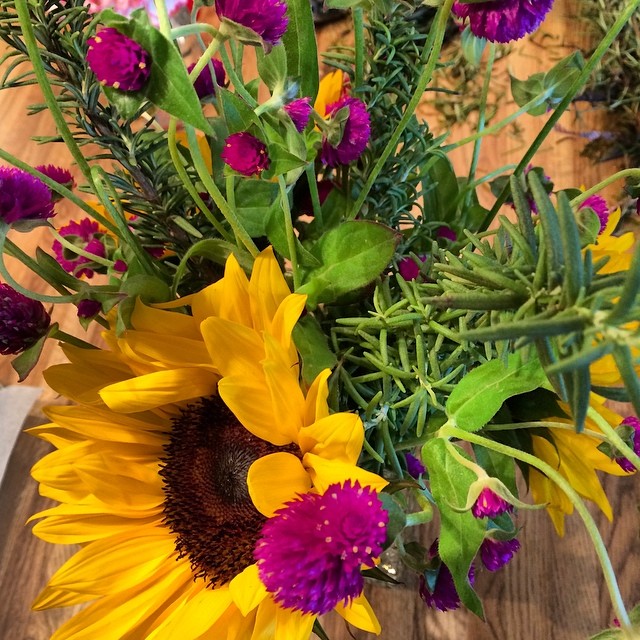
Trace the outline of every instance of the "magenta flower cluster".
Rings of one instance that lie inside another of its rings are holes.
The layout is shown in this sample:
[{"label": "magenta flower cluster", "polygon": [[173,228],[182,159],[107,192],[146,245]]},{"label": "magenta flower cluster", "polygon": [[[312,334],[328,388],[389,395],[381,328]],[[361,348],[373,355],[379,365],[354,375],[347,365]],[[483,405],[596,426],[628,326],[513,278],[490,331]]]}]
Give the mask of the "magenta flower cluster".
[{"label": "magenta flower cluster", "polygon": [[30,347],[46,334],[50,324],[50,317],[41,302],[27,297],[17,291],[7,284],[1,282],[0,287],[0,355],[17,355]]},{"label": "magenta flower cluster", "polygon": [[491,538],[485,538],[480,548],[480,557],[483,564],[487,570],[494,572],[509,563],[515,554],[520,548],[520,543],[517,539],[505,540],[498,540]]},{"label": "magenta flower cluster", "polygon": [[288,22],[286,3],[282,0],[215,0],[215,9],[220,18],[229,20],[254,31],[268,44],[275,45],[279,43],[287,28]]},{"label": "magenta flower cluster", "polygon": [[309,97],[304,97],[292,101],[283,107],[284,110],[291,119],[298,132],[303,132],[308,124],[312,108]]},{"label": "magenta flower cluster", "polygon": [[[621,425],[627,425],[633,427],[632,443],[633,452],[640,456],[640,420],[634,416],[627,416],[621,423]],[[616,457],[615,460],[624,471],[628,473],[634,472],[636,469],[632,462],[625,457]]]},{"label": "magenta flower cluster", "polygon": [[454,3],[452,10],[455,15],[468,21],[471,32],[475,35],[493,42],[505,43],[517,40],[534,31],[538,28],[552,7],[554,0],[490,0],[485,2],[473,2],[469,3],[459,2]]},{"label": "magenta flower cluster", "polygon": [[324,494],[307,493],[288,503],[264,524],[261,537],[254,550],[261,580],[278,604],[284,607],[311,614],[321,615],[331,610],[339,603],[347,604],[362,593],[364,579],[361,572],[361,566],[372,566],[375,558],[381,553],[385,539],[388,515],[374,489],[347,481],[342,486],[338,484],[330,485]]},{"label": "magenta flower cluster", "polygon": [[328,166],[346,165],[358,159],[365,149],[370,138],[370,118],[365,105],[361,100],[347,96],[327,106],[326,110],[327,116],[332,116],[346,106],[350,111],[344,126],[342,139],[336,146],[332,146],[326,138],[322,142],[321,161]]},{"label": "magenta flower cluster", "polygon": [[595,194],[590,196],[581,203],[579,209],[590,208],[595,212],[599,219],[600,223],[600,228],[599,233],[602,233],[606,227],[609,217],[609,209],[606,201],[602,196]]},{"label": "magenta flower cluster", "polygon": [[[98,223],[88,218],[84,218],[78,221],[72,221],[59,229],[59,234],[79,248],[100,258],[105,258],[106,250],[104,243],[104,232],[100,230]],[[52,245],[57,261],[66,271],[78,277],[85,276],[90,279],[94,274],[94,266],[89,258],[79,255],[64,247],[59,241],[55,240]]]},{"label": "magenta flower cluster", "polygon": [[482,517],[494,518],[502,514],[513,510],[513,506],[486,486],[480,493],[476,501],[471,509],[473,515],[477,518],[484,518]]},{"label": "magenta flower cluster", "polygon": [[11,167],[0,167],[0,221],[10,224],[25,220],[46,220],[54,215],[54,205],[51,190],[41,180],[22,170]]},{"label": "magenta flower cluster", "polygon": [[221,158],[230,168],[247,177],[254,175],[258,175],[270,167],[270,162],[266,145],[260,140],[248,132],[240,132],[231,135],[226,138],[224,148],[221,154]]},{"label": "magenta flower cluster", "polygon": [[151,56],[145,49],[134,40],[124,35],[114,28],[104,28],[95,37],[88,39],[88,50],[86,56],[88,65],[101,84],[124,91],[137,91],[143,88],[147,81],[151,72]]}]

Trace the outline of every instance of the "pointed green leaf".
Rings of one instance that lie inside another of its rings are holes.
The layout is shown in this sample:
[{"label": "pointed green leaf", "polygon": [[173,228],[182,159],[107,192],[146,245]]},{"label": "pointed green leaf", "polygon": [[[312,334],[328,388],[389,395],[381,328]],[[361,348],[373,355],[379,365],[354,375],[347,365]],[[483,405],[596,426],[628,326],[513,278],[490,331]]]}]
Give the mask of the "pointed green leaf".
[{"label": "pointed green leaf", "polygon": [[286,51],[287,65],[287,74],[299,80],[301,87],[301,95],[310,97],[313,103],[317,94],[319,82],[319,77],[315,28],[310,0],[287,0],[289,22],[287,30],[282,39]]}]

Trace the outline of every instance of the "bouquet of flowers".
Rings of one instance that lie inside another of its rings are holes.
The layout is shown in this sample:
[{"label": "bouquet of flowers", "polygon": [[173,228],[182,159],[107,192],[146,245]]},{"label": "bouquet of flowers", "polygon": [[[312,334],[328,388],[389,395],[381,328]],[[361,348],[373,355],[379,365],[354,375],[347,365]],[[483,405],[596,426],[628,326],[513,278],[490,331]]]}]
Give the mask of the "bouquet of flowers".
[{"label": "bouquet of flowers", "polygon": [[[35,515],[34,533],[47,541],[81,544],[78,552],[53,575],[33,606],[38,609],[89,603],[52,635],[55,640],[163,639],[302,640],[327,637],[319,617],[333,610],[359,629],[379,634],[381,626],[363,592],[365,580],[395,581],[380,560],[389,554],[420,577],[418,594],[429,607],[446,610],[464,606],[482,617],[482,604],[473,586],[477,570],[497,571],[518,552],[518,511],[545,508],[559,535],[574,509],[585,523],[606,579],[617,621],[595,638],[638,638],[640,611],[626,609],[604,543],[584,500],[613,516],[597,472],[624,476],[640,469],[640,252],[599,193],[607,185],[624,178],[629,199],[640,195],[640,169],[626,169],[591,187],[556,190],[546,168],[532,165],[537,149],[582,88],[640,1],[628,0],[588,60],[576,52],[530,78],[512,80],[511,91],[519,109],[508,119],[486,126],[484,114],[497,43],[512,42],[540,28],[554,0],[397,0],[325,0],[326,8],[349,11],[355,43],[325,55],[333,70],[321,78],[310,0],[155,0],[0,0],[0,35],[8,47],[2,62],[2,89],[38,82],[40,89],[58,130],[44,144],[65,143],[76,167],[30,166],[0,148],[0,351],[26,379],[47,340],[57,341],[69,362],[49,367],[44,378],[69,403],[44,410],[50,422],[30,430],[56,448],[32,469],[41,493],[59,504]],[[452,24],[460,26],[463,55],[486,62],[477,131],[456,143],[434,135],[415,111],[440,66],[443,41]],[[549,115],[517,166],[476,175],[481,142],[523,114]],[[16,257],[52,289],[48,294],[26,288],[7,269],[4,256]],[[46,226],[52,243],[28,256],[19,235]],[[57,306],[74,305],[79,329],[71,336],[54,321]],[[471,165],[459,176],[449,154],[463,144],[474,144]],[[438,532],[429,545],[412,541],[412,529],[427,523]],[[477,189],[490,182],[494,206],[481,205]],[[606,401],[628,401],[634,414],[623,418]],[[103,328],[99,340],[84,339],[82,331],[96,324]],[[55,214],[61,200],[76,213],[69,219]]]}]

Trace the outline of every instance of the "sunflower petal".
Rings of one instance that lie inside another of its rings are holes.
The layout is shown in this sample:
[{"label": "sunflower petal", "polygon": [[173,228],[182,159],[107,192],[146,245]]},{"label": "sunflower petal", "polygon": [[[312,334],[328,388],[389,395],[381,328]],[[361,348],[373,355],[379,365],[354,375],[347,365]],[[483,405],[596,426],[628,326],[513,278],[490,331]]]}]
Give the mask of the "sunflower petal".
[{"label": "sunflower petal", "polygon": [[361,452],[364,439],[364,428],[360,419],[356,414],[348,413],[336,413],[322,419],[300,430],[299,441],[300,448],[303,453],[310,452],[327,459],[355,465]]},{"label": "sunflower petal", "polygon": [[254,505],[263,515],[270,517],[288,501],[295,499],[296,495],[306,493],[311,487],[311,482],[308,475],[299,459],[295,455],[285,452],[278,452],[260,458],[253,463],[249,469],[247,480],[248,490]]},{"label": "sunflower petal", "polygon": [[382,490],[388,483],[388,481],[377,475],[354,465],[339,461],[326,459],[312,453],[306,453],[303,458],[304,467],[308,470],[314,486],[320,493],[324,493],[329,485],[338,483],[342,484],[347,480],[355,481],[359,482],[361,486],[369,486],[378,491]]},{"label": "sunflower petal", "polygon": [[336,612],[346,620],[350,624],[358,628],[371,633],[380,634],[381,630],[381,626],[368,600],[362,594],[354,599],[349,605],[345,606],[339,603],[335,608]]},{"label": "sunflower petal", "polygon": [[258,606],[267,595],[266,589],[264,585],[260,580],[258,574],[258,568],[256,564],[252,564],[234,578],[229,584],[229,590],[233,600],[243,616],[247,616],[250,612]]},{"label": "sunflower petal", "polygon": [[311,385],[306,396],[306,406],[304,422],[305,426],[310,425],[317,421],[327,417],[329,414],[329,410],[327,402],[329,390],[328,387],[328,379],[331,374],[331,369],[324,369],[315,379]]}]

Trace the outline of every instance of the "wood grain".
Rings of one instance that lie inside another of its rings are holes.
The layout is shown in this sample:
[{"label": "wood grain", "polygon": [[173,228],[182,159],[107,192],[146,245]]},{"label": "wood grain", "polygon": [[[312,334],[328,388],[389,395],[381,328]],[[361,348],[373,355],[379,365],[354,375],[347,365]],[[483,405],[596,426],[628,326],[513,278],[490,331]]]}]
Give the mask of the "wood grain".
[{"label": "wood grain", "polygon": [[[418,596],[415,580],[398,568],[402,587],[367,585],[367,592],[383,625],[382,640],[581,640],[610,624],[613,614],[592,546],[577,515],[568,519],[567,535],[558,539],[545,512],[519,512],[522,548],[508,568],[495,574],[479,571],[476,586],[486,606],[486,624],[464,611],[441,613],[427,609]],[[30,612],[29,606],[50,575],[74,549],[46,544],[31,535],[24,523],[30,515],[48,506],[27,473],[31,465],[49,450],[46,444],[21,434],[0,493],[0,640],[47,640],[69,611]],[[604,483],[617,517],[613,524],[594,511],[620,582],[621,591],[628,605],[640,602],[638,516],[639,487],[636,477],[608,478]],[[69,165],[70,158],[63,145],[38,146],[28,138],[54,132],[47,112],[25,119],[25,106],[40,99],[35,88],[0,92],[0,112],[3,116],[0,131],[0,146],[30,163]],[[584,36],[584,30],[576,27],[572,2],[558,0],[552,15],[534,41],[519,45],[509,58],[500,62],[503,75],[508,69],[521,78],[547,67]],[[594,167],[589,160],[579,155],[582,140],[555,131],[539,154],[537,163],[545,166],[559,187],[594,184],[611,171],[611,165]],[[542,126],[543,119],[523,118],[520,136],[508,130],[484,143],[479,174],[517,159]],[[343,621],[328,615],[324,624],[332,640],[364,639],[371,636],[347,627]],[[28,384],[43,385],[42,368],[64,360],[59,351],[49,344],[41,363],[28,380]],[[38,244],[48,250],[51,241],[43,231],[14,238],[31,254]],[[344,24],[335,24],[322,31],[321,46],[350,37]],[[579,124],[568,114],[561,122],[566,129],[597,125],[597,116],[583,112]],[[73,313],[62,314],[56,309],[54,317],[66,331],[79,332]],[[0,384],[14,383],[17,379],[6,358],[0,360]],[[27,287],[37,287],[37,280],[14,263],[11,272]],[[469,145],[455,154],[462,171],[468,166],[470,151]],[[516,109],[506,99],[499,112],[502,116]],[[43,395],[44,404],[60,401],[50,390]],[[434,531],[425,530],[421,539],[428,544],[436,537]]]}]

